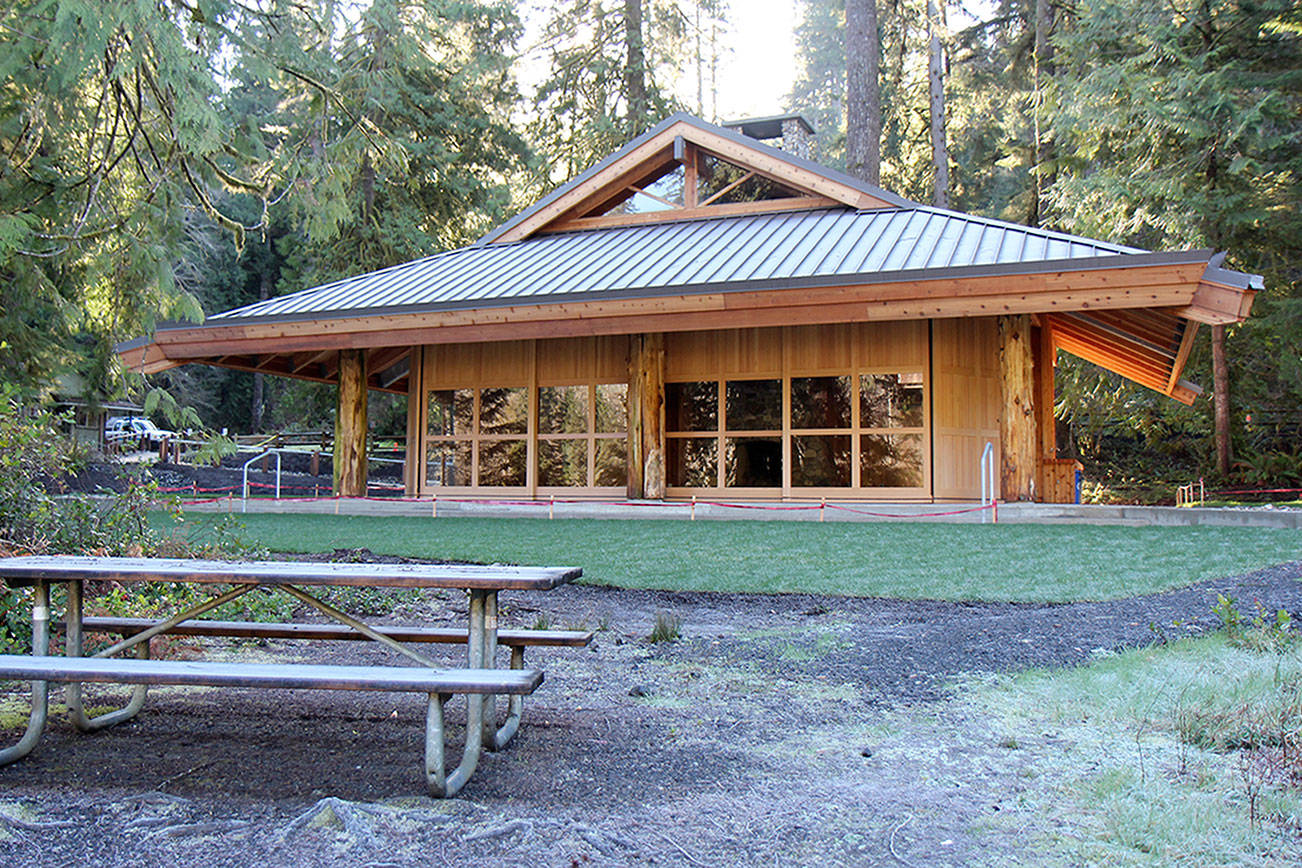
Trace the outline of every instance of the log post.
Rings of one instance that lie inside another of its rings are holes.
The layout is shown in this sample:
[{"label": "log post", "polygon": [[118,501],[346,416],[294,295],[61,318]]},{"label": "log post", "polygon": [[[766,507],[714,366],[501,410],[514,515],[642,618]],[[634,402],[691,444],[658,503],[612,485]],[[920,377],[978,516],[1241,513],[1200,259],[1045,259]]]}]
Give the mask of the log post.
[{"label": "log post", "polygon": [[664,440],[664,374],[665,346],[663,333],[630,336],[628,415],[628,497],[639,499],[663,499],[665,495]]},{"label": "log post", "polygon": [[424,396],[423,379],[423,347],[416,346],[411,349],[408,359],[408,409],[406,447],[404,458],[403,475],[405,497],[415,497],[419,495],[422,482],[422,477],[424,433],[422,429]]},{"label": "log post", "polygon": [[1056,349],[1053,341],[1052,332],[1047,322],[1043,322],[1040,326],[1032,328],[1034,385],[1034,420],[1037,434],[1036,463],[1036,500],[1042,502],[1047,500],[1051,487],[1049,483],[1050,464],[1057,456],[1056,433],[1056,422],[1054,414]]},{"label": "log post", "polygon": [[1001,464],[1001,496],[1004,501],[1026,501],[1034,498],[1038,448],[1034,402],[1034,373],[1030,315],[1006,315],[998,318],[1002,402],[1000,416]]},{"label": "log post", "polygon": [[339,382],[333,458],[333,489],[336,496],[355,497],[365,496],[367,489],[366,439],[367,433],[367,382],[365,350],[340,350],[339,355]]}]

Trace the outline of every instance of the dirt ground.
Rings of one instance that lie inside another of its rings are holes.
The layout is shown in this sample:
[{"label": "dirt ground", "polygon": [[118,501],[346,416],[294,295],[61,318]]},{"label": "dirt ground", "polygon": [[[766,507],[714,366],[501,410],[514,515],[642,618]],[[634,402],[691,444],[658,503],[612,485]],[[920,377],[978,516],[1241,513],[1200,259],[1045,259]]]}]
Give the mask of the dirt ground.
[{"label": "dirt ground", "polygon": [[[975,673],[1080,663],[1103,651],[1211,629],[1217,592],[1302,614],[1302,561],[1168,593],[1111,602],[1052,605],[976,604],[805,596],[660,593],[575,585],[547,593],[503,593],[504,624],[595,629],[598,640],[589,649],[533,652],[529,662],[546,670],[546,682],[526,704],[525,725],[507,751],[486,757],[459,799],[436,800],[424,795],[421,769],[422,701],[416,695],[157,689],[138,719],[103,733],[80,736],[57,712],[37,752],[0,772],[0,865],[120,865],[188,863],[210,865],[551,865],[1036,864],[1036,844],[1018,807],[1029,750],[1002,750],[986,722],[947,712],[954,682]],[[175,646],[173,652],[248,660],[381,661],[382,652],[361,643],[216,642]],[[388,621],[461,623],[465,596],[439,592],[403,600]],[[22,726],[20,694],[0,704],[0,738],[11,744]],[[678,642],[648,642],[657,611],[682,619]],[[455,741],[464,705],[454,701],[451,717]],[[107,706],[112,690],[91,694]]]},{"label": "dirt ground", "polygon": [[[181,464],[154,461],[151,455],[140,455],[148,461],[91,462],[76,475],[55,481],[55,489],[85,492],[124,491],[131,480],[140,476],[155,481],[160,489],[186,497],[192,490],[197,498],[241,492],[244,478],[242,466],[253,456],[249,452],[224,458],[217,466]],[[308,454],[284,453],[281,462],[282,494],[286,497],[305,497],[331,494],[332,466],[329,455],[320,456],[316,475],[311,474],[311,458]],[[371,497],[401,496],[402,464],[372,463],[368,471]],[[253,494],[268,496],[273,492],[276,481],[276,461],[270,457],[265,471],[260,461],[250,466],[248,476]]]}]

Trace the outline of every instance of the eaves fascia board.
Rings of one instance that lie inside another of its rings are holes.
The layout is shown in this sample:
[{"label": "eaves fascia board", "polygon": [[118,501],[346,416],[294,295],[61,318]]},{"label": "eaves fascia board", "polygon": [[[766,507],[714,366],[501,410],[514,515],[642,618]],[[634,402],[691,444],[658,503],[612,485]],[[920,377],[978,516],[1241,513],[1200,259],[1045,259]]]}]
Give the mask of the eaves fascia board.
[{"label": "eaves fascia board", "polygon": [[345,309],[320,312],[303,312],[264,317],[225,317],[200,325],[184,322],[159,324],[155,333],[171,330],[235,327],[256,324],[263,325],[320,320],[354,319],[377,316],[520,307],[537,307],[570,302],[635,299],[689,295],[844,286],[870,286],[875,284],[1005,276],[1015,276],[1068,271],[1088,271],[1155,267],[1206,262],[1212,252],[1208,250],[1121,255],[1044,261],[850,274],[821,275],[799,278],[778,277],[759,280],[605,290],[571,294],[557,293],[544,296],[462,300],[437,304],[422,304]]}]

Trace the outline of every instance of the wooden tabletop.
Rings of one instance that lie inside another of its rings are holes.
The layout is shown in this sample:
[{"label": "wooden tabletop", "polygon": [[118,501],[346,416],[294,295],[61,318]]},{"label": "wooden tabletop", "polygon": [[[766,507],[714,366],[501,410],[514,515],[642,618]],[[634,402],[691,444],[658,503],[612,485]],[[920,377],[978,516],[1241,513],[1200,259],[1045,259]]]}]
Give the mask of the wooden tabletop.
[{"label": "wooden tabletop", "polygon": [[328,563],[285,561],[234,562],[203,560],[73,556],[31,556],[0,559],[0,578],[10,587],[30,586],[40,579],[52,581],[109,580],[124,582],[158,582],[162,581],[235,584],[342,585],[376,587],[461,588],[487,590],[547,590],[576,579],[583,574],[579,567],[531,567],[496,565]]}]

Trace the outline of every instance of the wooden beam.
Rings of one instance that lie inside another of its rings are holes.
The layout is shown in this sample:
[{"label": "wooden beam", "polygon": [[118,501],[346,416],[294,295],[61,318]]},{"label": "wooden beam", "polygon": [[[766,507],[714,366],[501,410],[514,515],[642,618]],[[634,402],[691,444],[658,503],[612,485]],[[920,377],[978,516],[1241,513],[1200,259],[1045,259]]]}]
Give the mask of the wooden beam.
[{"label": "wooden beam", "polygon": [[1245,290],[1204,281],[1199,284],[1189,305],[1176,313],[1182,317],[1211,325],[1224,325],[1242,322],[1249,314],[1256,294],[1255,290]]},{"label": "wooden beam", "polygon": [[1056,420],[1054,415],[1056,350],[1051,328],[1046,324],[1032,328],[1032,337],[1034,385],[1034,416],[1037,435],[1036,464],[1036,478],[1038,482],[1035,494],[1037,500],[1043,501],[1050,490],[1048,483],[1048,469],[1057,456],[1056,433]]},{"label": "wooden beam", "polygon": [[1029,314],[1012,316],[1000,316],[998,320],[1002,402],[1000,414],[1001,474],[1001,496],[1006,501],[1025,501],[1034,499],[1037,462],[1034,397],[1032,338]]},{"label": "wooden beam", "polygon": [[840,204],[826,197],[807,196],[680,208],[654,212],[630,214],[602,214],[594,216],[568,218],[554,222],[536,234],[542,235],[591,229],[655,224],[688,220],[767,213],[791,212],[832,207]]},{"label": "wooden beam", "polygon": [[367,487],[366,441],[367,433],[367,378],[365,352],[358,350],[340,350],[339,355],[339,382],[333,458],[334,492],[337,496],[361,497],[366,495]]},{"label": "wooden beam", "polygon": [[665,495],[664,380],[665,358],[665,341],[663,332],[630,336],[628,417],[629,497],[639,499],[663,499]]},{"label": "wooden beam", "polygon": [[[726,326],[787,324],[794,311],[803,323],[988,315],[1080,310],[1183,307],[1191,300],[1195,285],[1185,282],[1178,268],[1160,267],[1126,273],[1079,271],[1048,274],[890,282],[877,284],[698,294],[490,308],[165,330],[155,336],[160,352],[170,358],[210,356],[228,352],[283,352],[516,338],[522,323],[544,323],[530,337],[631,333],[723,327],[687,317],[680,323],[647,325],[646,318],[712,313]],[[447,330],[465,326],[488,327],[478,337]],[[139,349],[124,353],[124,362],[134,362]],[[775,314],[764,315],[767,308],[783,308]]]},{"label": "wooden beam", "polygon": [[424,352],[423,347],[412,347],[410,353],[408,382],[407,431],[406,450],[404,466],[404,492],[406,497],[417,497],[420,493],[424,453],[424,403],[423,366]]},{"label": "wooden beam", "polygon": [[1180,376],[1186,364],[1197,334],[1199,324],[1194,321],[1187,321],[1184,326],[1184,330],[1176,357],[1173,363],[1166,390],[1167,394],[1173,393],[1180,380]]},{"label": "wooden beam", "polygon": [[634,149],[617,158],[583,182],[541,208],[495,239],[493,243],[509,243],[527,238],[572,212],[579,211],[612,188],[622,188],[627,185],[625,176],[638,172],[643,164],[673,156],[675,139],[679,138],[743,168],[753,170],[787,186],[857,208],[897,207],[892,204],[816,172],[805,169],[771,153],[724,136],[707,131],[685,121],[672,125]]}]

